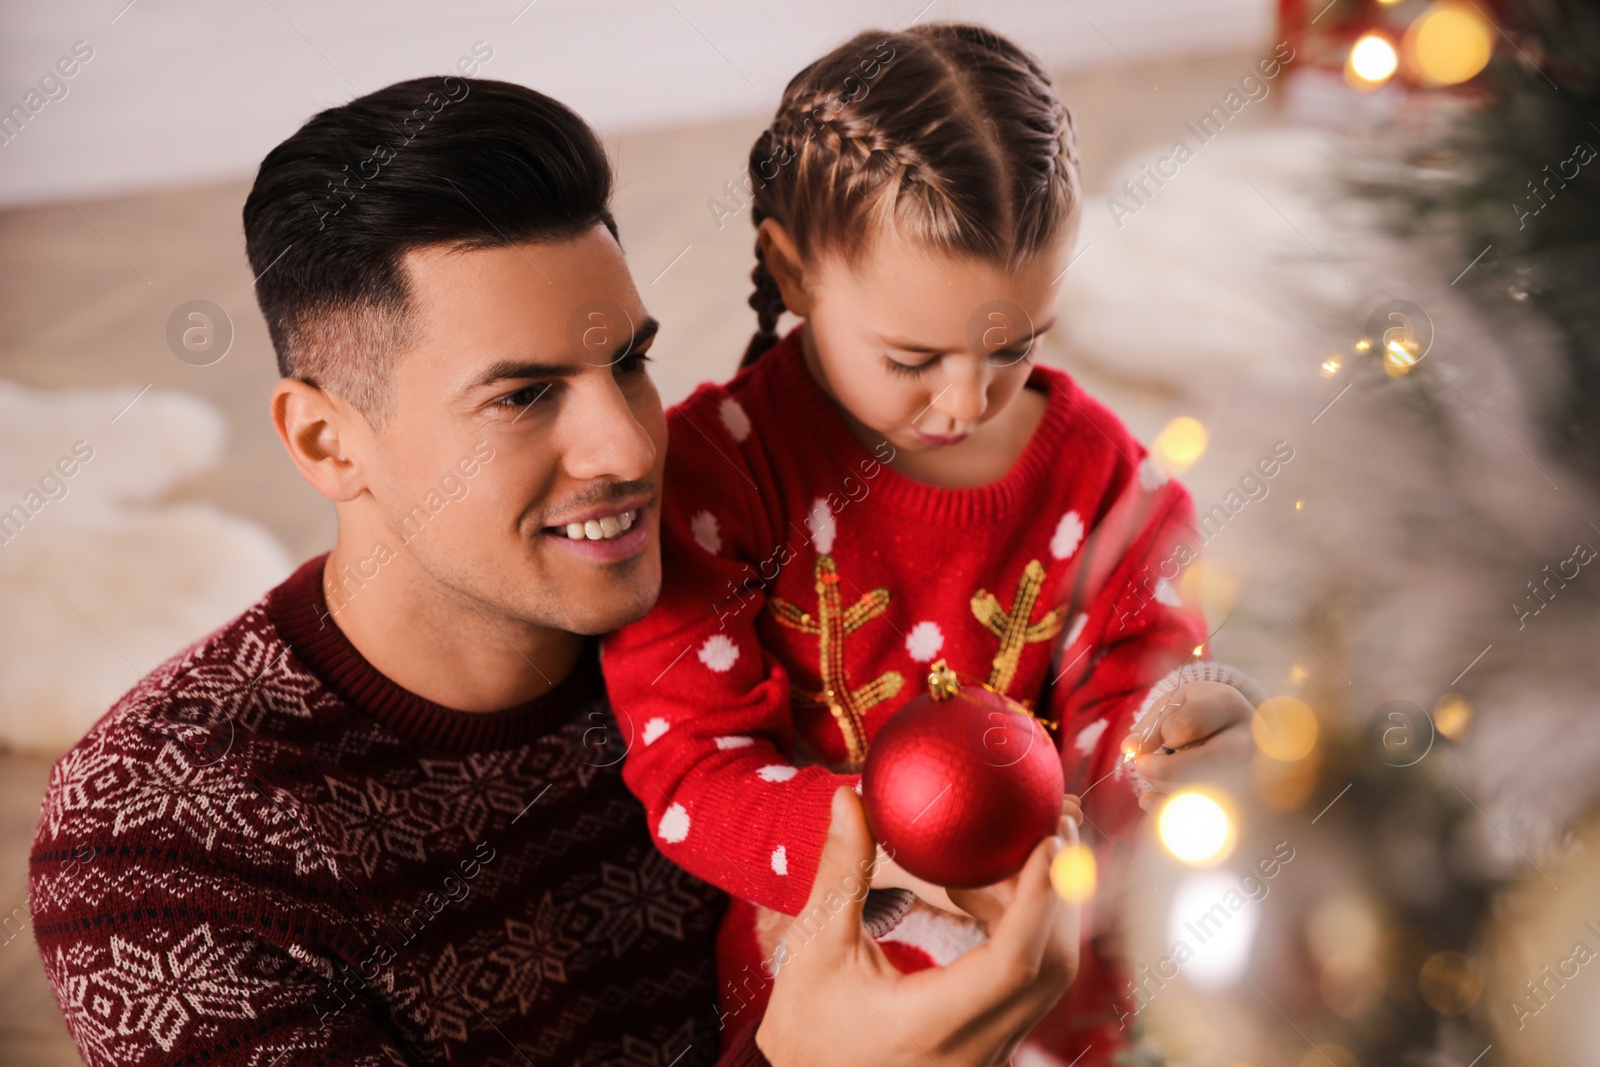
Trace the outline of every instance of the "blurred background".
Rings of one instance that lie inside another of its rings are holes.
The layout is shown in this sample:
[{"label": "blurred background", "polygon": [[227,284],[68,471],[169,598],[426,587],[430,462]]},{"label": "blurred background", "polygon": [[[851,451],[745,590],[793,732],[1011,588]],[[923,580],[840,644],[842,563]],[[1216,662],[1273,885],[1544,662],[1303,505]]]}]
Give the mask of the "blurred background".
[{"label": "blurred background", "polygon": [[1600,16],[1591,5],[1542,0],[1049,0],[744,3],[722,0],[472,0],[359,4],[343,0],[113,0],[42,5],[5,0],[0,18],[0,793],[0,1063],[77,1064],[33,949],[24,873],[48,766],[139,677],[247,606],[335,538],[333,506],[299,480],[266,418],[276,367],[244,258],[239,214],[258,160],[318,109],[474,57],[479,76],[522,82],[565,100],[602,132],[618,174],[615,210],[638,287],[663,327],[653,372],[667,402],[732,373],[755,322],[746,304],[753,235],[738,189],[749,148],[794,71],[859,30],[933,20],[983,21],[1039,55],[1075,116],[1087,198],[1059,323],[1042,351],[1110,404],[1194,495],[1208,558],[1183,583],[1209,614],[1216,658],[1247,668],[1274,694],[1252,723],[1257,755],[1237,777],[1200,787],[1153,818],[1147,849],[1098,886],[1127,905],[1130,967],[1150,1064],[1599,1064],[1599,956],[1600,636],[1600,439],[1597,332]]}]

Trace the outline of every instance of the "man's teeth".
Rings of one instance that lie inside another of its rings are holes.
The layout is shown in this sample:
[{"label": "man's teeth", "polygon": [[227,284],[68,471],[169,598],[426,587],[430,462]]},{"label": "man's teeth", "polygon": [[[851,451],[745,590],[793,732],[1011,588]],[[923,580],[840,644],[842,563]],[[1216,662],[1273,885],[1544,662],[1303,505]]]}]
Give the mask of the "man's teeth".
[{"label": "man's teeth", "polygon": [[620,514],[580,523],[574,522],[566,525],[565,533],[568,538],[576,540],[604,540],[613,538],[630,529],[637,517],[637,510],[631,510]]}]

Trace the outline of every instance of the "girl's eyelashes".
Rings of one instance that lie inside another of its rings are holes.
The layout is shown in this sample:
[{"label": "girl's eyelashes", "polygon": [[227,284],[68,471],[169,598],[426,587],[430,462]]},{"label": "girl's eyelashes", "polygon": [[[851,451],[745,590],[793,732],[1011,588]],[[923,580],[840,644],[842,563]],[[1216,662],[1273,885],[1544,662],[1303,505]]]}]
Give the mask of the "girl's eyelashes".
[{"label": "girl's eyelashes", "polygon": [[[888,368],[892,373],[909,377],[917,377],[929,371],[942,357],[936,354],[922,363],[913,365],[900,362],[885,354],[883,358]],[[1032,347],[1031,343],[1023,347],[999,350],[989,354],[986,359],[991,365],[999,367],[1008,367],[1028,359],[1031,355]]]},{"label": "girl's eyelashes", "polygon": [[986,360],[992,365],[1004,367],[1013,365],[1029,357],[1032,349],[1032,343],[1026,346],[1015,348],[999,350],[990,353]]},{"label": "girl's eyelashes", "polygon": [[886,354],[882,357],[891,373],[913,378],[920,376],[930,370],[938,361],[940,357],[936,355],[920,364],[913,365],[899,362]]}]

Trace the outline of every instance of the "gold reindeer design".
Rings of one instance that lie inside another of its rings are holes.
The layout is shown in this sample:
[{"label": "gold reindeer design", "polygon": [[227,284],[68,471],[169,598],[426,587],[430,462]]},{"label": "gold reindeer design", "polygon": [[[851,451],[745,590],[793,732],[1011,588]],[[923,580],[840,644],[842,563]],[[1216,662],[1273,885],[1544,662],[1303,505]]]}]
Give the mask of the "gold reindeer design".
[{"label": "gold reindeer design", "polygon": [[996,596],[981,587],[971,599],[971,609],[978,622],[1000,639],[999,649],[994,657],[987,685],[1002,694],[1006,693],[1015,676],[1022,653],[1027,644],[1048,641],[1059,633],[1063,624],[1063,614],[1058,610],[1052,610],[1035,622],[1029,621],[1038,600],[1045,578],[1044,567],[1035,558],[1025,566],[1009,610],[1003,608]]},{"label": "gold reindeer design", "polygon": [[887,588],[878,588],[864,594],[851,606],[843,607],[839,587],[841,579],[832,555],[825,552],[818,557],[814,570],[817,605],[815,616],[790,601],[774,596],[769,602],[770,609],[781,625],[819,638],[819,671],[823,688],[819,691],[793,690],[793,702],[806,706],[827,708],[839,726],[848,746],[850,771],[858,770],[864,761],[868,742],[865,726],[865,711],[898,693],[904,685],[904,677],[897,671],[888,671],[856,689],[851,687],[845,663],[845,639],[867,622],[884,614],[891,597]]}]

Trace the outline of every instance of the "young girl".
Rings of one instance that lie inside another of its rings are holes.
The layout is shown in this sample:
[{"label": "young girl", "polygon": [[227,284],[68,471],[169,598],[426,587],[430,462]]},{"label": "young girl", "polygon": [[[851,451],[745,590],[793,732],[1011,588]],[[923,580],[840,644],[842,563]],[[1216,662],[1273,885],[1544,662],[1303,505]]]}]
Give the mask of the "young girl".
[{"label": "young girl", "polygon": [[[1118,750],[1141,706],[1174,686],[1178,667],[1227,681],[1222,669],[1200,663],[1205,621],[1177,596],[1177,568],[1190,559],[1191,503],[1111,413],[1060,371],[1035,362],[1036,339],[1054,325],[1060,283],[1072,256],[1080,198],[1071,119],[1035,59],[979,26],[932,24],[901,33],[866,32],[811,65],[789,82],[776,118],[752,148],[749,166],[758,236],[753,305],[761,323],[739,374],[724,386],[704,385],[673,411],[660,523],[664,579],[656,610],[607,640],[602,666],[629,748],[624,778],[644,804],[663,854],[734,896],[718,947],[726,1025],[759,1020],[784,914],[796,914],[810,890],[835,788],[855,782],[875,732],[923,686],[934,661],[1020,701],[1053,729],[1089,829],[1114,848],[1139,819],[1137,780]],[[1052,1053],[1080,1066],[1112,1062],[1126,1005],[1126,979],[1091,949],[1064,1006],[1034,1033]],[[919,901],[880,942],[901,969],[946,963],[984,938],[945,894],[884,859],[873,886],[915,891]],[[774,329],[784,308],[804,320],[780,340]]]}]

